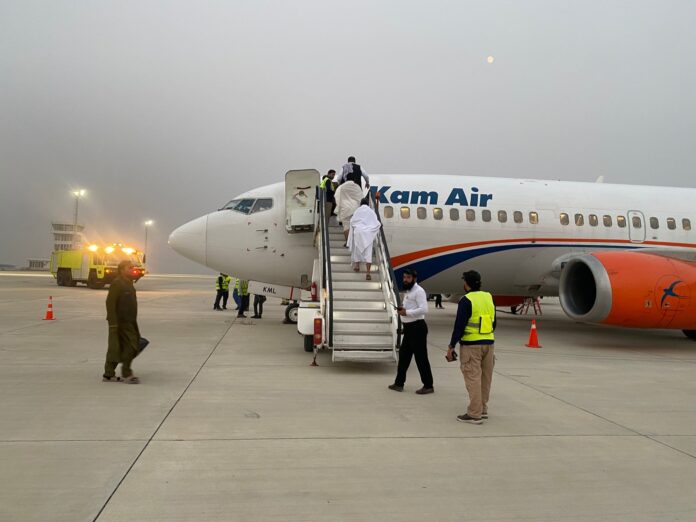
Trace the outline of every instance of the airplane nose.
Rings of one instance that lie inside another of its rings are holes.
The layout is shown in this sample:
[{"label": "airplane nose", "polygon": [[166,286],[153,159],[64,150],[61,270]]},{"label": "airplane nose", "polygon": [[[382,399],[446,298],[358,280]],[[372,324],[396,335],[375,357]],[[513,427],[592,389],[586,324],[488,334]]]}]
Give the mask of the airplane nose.
[{"label": "airplane nose", "polygon": [[207,251],[207,222],[208,216],[202,216],[179,227],[170,234],[168,242],[171,248],[181,255],[191,260],[206,266]]}]

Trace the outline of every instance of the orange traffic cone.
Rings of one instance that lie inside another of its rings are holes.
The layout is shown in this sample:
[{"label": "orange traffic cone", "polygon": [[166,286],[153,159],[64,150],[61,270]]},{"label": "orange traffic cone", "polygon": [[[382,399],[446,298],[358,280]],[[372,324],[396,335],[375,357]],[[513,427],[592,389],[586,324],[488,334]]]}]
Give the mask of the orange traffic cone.
[{"label": "orange traffic cone", "polygon": [[53,312],[52,297],[53,296],[49,296],[49,301],[46,313],[44,320],[55,320]]},{"label": "orange traffic cone", "polygon": [[537,330],[536,321],[533,319],[531,324],[529,340],[525,346],[529,348],[540,348],[543,347],[539,344]]}]

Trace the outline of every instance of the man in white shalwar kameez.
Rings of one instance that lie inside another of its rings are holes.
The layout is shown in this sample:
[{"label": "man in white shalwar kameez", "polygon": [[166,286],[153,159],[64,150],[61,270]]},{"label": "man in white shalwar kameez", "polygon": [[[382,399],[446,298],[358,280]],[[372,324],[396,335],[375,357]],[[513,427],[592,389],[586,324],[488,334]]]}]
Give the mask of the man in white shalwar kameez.
[{"label": "man in white shalwar kameez", "polygon": [[361,201],[361,205],[354,213],[350,222],[350,231],[348,239],[348,245],[351,251],[351,259],[354,264],[354,272],[360,272],[360,263],[366,263],[367,280],[371,280],[371,267],[374,241],[381,228],[381,224],[374,210],[370,208],[367,199]]},{"label": "man in white shalwar kameez", "polygon": [[336,205],[336,211],[338,216],[338,220],[342,223],[345,237],[347,244],[350,228],[350,223],[352,215],[360,206],[361,201],[364,197],[362,189],[359,185],[352,181],[348,181],[339,186],[335,193]]}]

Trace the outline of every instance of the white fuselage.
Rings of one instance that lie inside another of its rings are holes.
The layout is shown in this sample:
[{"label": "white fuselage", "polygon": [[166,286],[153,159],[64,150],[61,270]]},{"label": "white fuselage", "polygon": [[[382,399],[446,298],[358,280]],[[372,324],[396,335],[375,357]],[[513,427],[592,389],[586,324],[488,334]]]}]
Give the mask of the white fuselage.
[{"label": "white fuselage", "polygon": [[[696,213],[693,209],[696,189],[534,180],[431,175],[373,175],[371,190],[379,192],[379,208],[394,267],[397,271],[408,266],[417,268],[422,285],[431,293],[449,293],[461,290],[461,273],[472,268],[482,273],[487,290],[499,295],[557,295],[561,262],[573,254],[611,249],[667,249],[688,252],[696,252]],[[288,233],[285,227],[285,185],[278,183],[247,192],[235,199],[271,198],[274,203],[272,209],[246,215],[235,210],[220,210],[186,224],[172,233],[169,244],[182,255],[211,268],[243,278],[279,285],[298,286],[312,276],[313,260],[317,257],[313,232]]]}]

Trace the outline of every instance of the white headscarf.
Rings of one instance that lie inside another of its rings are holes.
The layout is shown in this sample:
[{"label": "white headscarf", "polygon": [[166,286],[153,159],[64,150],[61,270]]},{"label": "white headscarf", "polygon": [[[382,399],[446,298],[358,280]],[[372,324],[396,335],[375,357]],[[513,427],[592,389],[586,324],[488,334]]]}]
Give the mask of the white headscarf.
[{"label": "white headscarf", "polygon": [[348,181],[340,185],[335,194],[337,207],[336,209],[339,221],[346,222],[350,220],[352,215],[358,208],[363,197],[363,193],[361,187],[352,181]]},{"label": "white headscarf", "polygon": [[372,249],[374,241],[381,228],[381,224],[374,210],[367,205],[361,205],[354,213],[350,222],[350,230],[348,240],[348,245],[351,250],[353,262],[372,262]]}]

